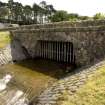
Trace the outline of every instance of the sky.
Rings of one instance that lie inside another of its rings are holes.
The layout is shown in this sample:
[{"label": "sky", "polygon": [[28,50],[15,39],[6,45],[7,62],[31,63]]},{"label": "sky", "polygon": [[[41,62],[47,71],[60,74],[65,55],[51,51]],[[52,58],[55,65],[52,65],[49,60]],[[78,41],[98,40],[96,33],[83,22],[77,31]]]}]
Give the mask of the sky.
[{"label": "sky", "polygon": [[[69,13],[78,13],[79,15],[88,16],[92,16],[96,14],[97,13],[102,12],[100,13],[105,13],[105,0],[45,0],[47,3],[48,4],[52,4],[56,10],[65,10]],[[21,2],[23,5],[27,5],[25,4],[32,5],[33,3],[37,3],[38,4],[42,1],[44,0],[14,0],[15,1]],[[8,0],[0,0],[0,1],[4,2],[8,2]]]}]

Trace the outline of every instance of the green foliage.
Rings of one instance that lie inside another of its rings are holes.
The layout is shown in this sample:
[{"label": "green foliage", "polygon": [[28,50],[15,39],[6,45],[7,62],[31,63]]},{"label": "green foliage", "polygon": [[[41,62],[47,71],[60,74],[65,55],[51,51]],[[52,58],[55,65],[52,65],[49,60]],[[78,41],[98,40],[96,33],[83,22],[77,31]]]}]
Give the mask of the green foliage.
[{"label": "green foliage", "polygon": [[72,21],[83,20],[87,20],[91,18],[87,16],[79,16],[79,15],[75,13],[71,13],[69,14],[65,11],[57,11],[54,15],[50,17],[51,21],[54,22],[67,21]]},{"label": "green foliage", "polygon": [[69,16],[67,12],[62,10],[58,11],[54,14],[54,15],[50,17],[51,21],[54,22],[67,21],[69,20]]},{"label": "green foliage", "polygon": [[86,16],[79,16],[79,19],[82,20],[87,20],[91,18],[87,16]]},{"label": "green foliage", "polygon": [[75,21],[79,19],[79,15],[74,13],[70,13],[72,14],[69,14],[69,20],[71,21]]},{"label": "green foliage", "polygon": [[105,19],[105,14],[100,13],[96,13],[93,18],[94,19]]}]

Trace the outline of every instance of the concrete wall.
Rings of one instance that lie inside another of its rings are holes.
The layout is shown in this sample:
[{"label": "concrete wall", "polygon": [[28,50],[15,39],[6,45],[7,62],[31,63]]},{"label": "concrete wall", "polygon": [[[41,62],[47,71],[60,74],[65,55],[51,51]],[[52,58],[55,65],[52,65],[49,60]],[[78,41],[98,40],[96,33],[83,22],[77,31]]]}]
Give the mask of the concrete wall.
[{"label": "concrete wall", "polygon": [[[37,30],[34,26],[34,28],[30,28],[26,26],[24,29],[20,30],[11,31],[14,37],[14,38],[20,40],[21,44],[26,48],[29,54],[33,57],[35,57],[37,53],[39,47],[38,46],[38,40],[56,40],[65,41],[69,41],[73,43],[74,49],[76,60],[76,64],[79,65],[86,65],[97,62],[98,61],[105,58],[105,27],[103,22],[102,26],[94,26],[94,25],[90,27],[73,27],[71,28],[64,25],[64,27],[55,27],[55,29],[53,26],[42,28],[41,26],[40,30],[38,27]],[[63,26],[64,23],[62,23],[62,26]],[[30,27],[32,27],[31,25]]]}]

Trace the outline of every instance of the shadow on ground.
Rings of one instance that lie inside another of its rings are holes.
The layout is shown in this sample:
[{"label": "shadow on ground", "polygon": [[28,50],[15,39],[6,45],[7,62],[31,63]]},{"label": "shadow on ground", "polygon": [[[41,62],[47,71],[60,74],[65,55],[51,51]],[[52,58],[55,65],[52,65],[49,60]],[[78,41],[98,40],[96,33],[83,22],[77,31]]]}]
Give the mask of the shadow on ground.
[{"label": "shadow on ground", "polygon": [[43,59],[31,59],[29,60],[25,60],[15,63],[18,65],[22,66],[36,72],[44,73],[42,74],[47,75],[53,78],[58,79],[64,76],[64,68],[62,64],[52,61]]}]

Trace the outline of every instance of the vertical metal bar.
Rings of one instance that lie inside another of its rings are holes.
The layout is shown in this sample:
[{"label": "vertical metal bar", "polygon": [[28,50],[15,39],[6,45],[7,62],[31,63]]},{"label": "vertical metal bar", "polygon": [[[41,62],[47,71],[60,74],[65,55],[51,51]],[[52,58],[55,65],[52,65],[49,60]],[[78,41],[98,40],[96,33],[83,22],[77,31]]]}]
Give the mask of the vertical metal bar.
[{"label": "vertical metal bar", "polygon": [[44,57],[46,60],[46,40],[45,42],[44,53]]},{"label": "vertical metal bar", "polygon": [[52,60],[54,59],[53,50],[54,52],[53,47],[54,42],[52,40]]},{"label": "vertical metal bar", "polygon": [[60,62],[62,62],[62,40],[60,43]]},{"label": "vertical metal bar", "polygon": [[71,63],[71,45],[69,41],[69,63]]},{"label": "vertical metal bar", "polygon": [[45,59],[47,59],[47,41],[45,41]]},{"label": "vertical metal bar", "polygon": [[43,54],[43,48],[42,50],[43,46],[42,41],[41,42],[41,59]]},{"label": "vertical metal bar", "polygon": [[61,50],[62,52],[62,40],[60,43],[60,62],[62,61],[62,57],[61,54],[62,56]]},{"label": "vertical metal bar", "polygon": [[66,42],[66,64],[68,60],[67,61],[68,57],[68,42]]},{"label": "vertical metal bar", "polygon": [[60,61],[60,41],[59,43],[59,63]]},{"label": "vertical metal bar", "polygon": [[67,42],[65,42],[65,63],[67,63]]},{"label": "vertical metal bar", "polygon": [[66,41],[64,44],[64,62],[66,62]]},{"label": "vertical metal bar", "polygon": [[66,42],[66,64],[68,61],[68,42]]},{"label": "vertical metal bar", "polygon": [[71,42],[71,62],[73,65],[73,44]]},{"label": "vertical metal bar", "polygon": [[39,49],[40,52],[38,57],[41,57],[41,45],[40,41],[38,42],[40,46]]},{"label": "vertical metal bar", "polygon": [[45,57],[47,60],[47,40],[46,42],[45,53]]},{"label": "vertical metal bar", "polygon": [[52,45],[52,40],[51,43],[51,61],[53,57],[52,48],[53,50]]},{"label": "vertical metal bar", "polygon": [[47,55],[46,49],[46,45],[47,41],[45,41],[45,60]]},{"label": "vertical metal bar", "polygon": [[58,41],[58,63],[59,61],[60,56],[59,58],[60,55],[59,54],[59,45],[60,45]]},{"label": "vertical metal bar", "polygon": [[56,60],[56,40],[55,42],[55,62]]},{"label": "vertical metal bar", "polygon": [[44,41],[42,41],[42,58],[44,58]]},{"label": "vertical metal bar", "polygon": [[43,59],[45,55],[45,47],[44,49],[45,45],[45,41],[43,41]]},{"label": "vertical metal bar", "polygon": [[45,56],[45,47],[44,49],[45,45],[45,41],[43,41],[43,59]]},{"label": "vertical metal bar", "polygon": [[37,54],[37,57],[41,56],[40,55],[41,45],[39,44],[42,44],[38,41],[39,48],[37,49],[39,50]]},{"label": "vertical metal bar", "polygon": [[40,40],[41,46],[41,56],[40,56],[42,59],[42,42]]},{"label": "vertical metal bar", "polygon": [[54,42],[52,42],[52,61],[54,58]]},{"label": "vertical metal bar", "polygon": [[67,46],[68,48],[67,54],[68,52],[67,56],[68,54],[67,61],[68,65],[70,62],[70,51],[69,42],[68,42]]},{"label": "vertical metal bar", "polygon": [[49,55],[48,48],[48,40],[46,43],[46,58],[49,59]]},{"label": "vertical metal bar", "polygon": [[52,60],[52,43],[50,41],[50,48],[51,58]]},{"label": "vertical metal bar", "polygon": [[59,63],[61,60],[61,52],[60,54],[61,46],[61,42],[59,42]]},{"label": "vertical metal bar", "polygon": [[57,43],[57,62],[58,60],[58,41]]},{"label": "vertical metal bar", "polygon": [[62,44],[63,42],[61,40],[60,47],[60,60],[62,63]]},{"label": "vertical metal bar", "polygon": [[54,41],[54,61],[56,61],[56,41]]},{"label": "vertical metal bar", "polygon": [[56,57],[56,50],[57,52],[56,47],[56,40],[55,42],[55,62],[57,60]]},{"label": "vertical metal bar", "polygon": [[55,40],[53,43],[53,60],[55,60]]},{"label": "vertical metal bar", "polygon": [[45,41],[43,41],[43,58],[45,58]]},{"label": "vertical metal bar", "polygon": [[64,63],[64,41],[62,44],[62,60]]},{"label": "vertical metal bar", "polygon": [[48,42],[49,46],[49,50],[50,60],[51,58],[51,42]]}]

